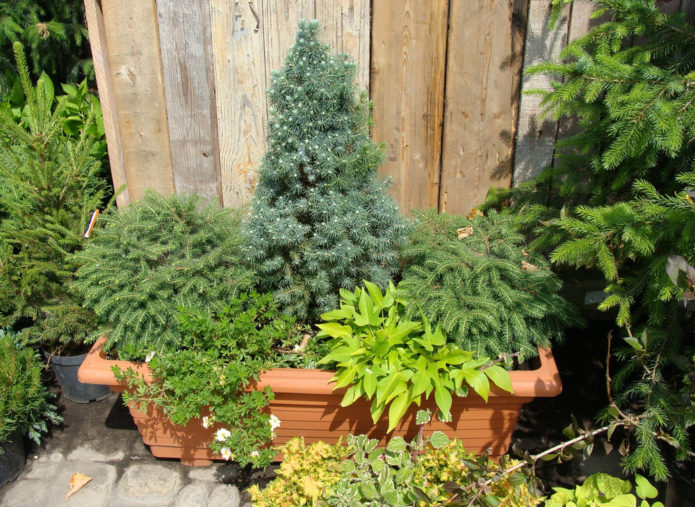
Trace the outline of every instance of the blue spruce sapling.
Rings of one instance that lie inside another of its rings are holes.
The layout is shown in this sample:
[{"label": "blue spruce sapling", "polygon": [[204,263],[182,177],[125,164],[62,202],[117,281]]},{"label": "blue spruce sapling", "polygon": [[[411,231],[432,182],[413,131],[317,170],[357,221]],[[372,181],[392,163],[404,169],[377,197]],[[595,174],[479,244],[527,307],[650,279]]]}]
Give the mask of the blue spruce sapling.
[{"label": "blue spruce sapling", "polygon": [[269,93],[270,113],[268,147],[259,170],[259,178],[246,228],[249,260],[258,270],[263,290],[274,290],[284,311],[302,318],[312,317],[337,306],[339,288],[353,289],[365,278],[383,287],[398,271],[398,246],[406,234],[406,224],[393,199],[386,194],[387,182],[377,180],[377,169],[383,157],[380,147],[369,139],[369,103],[364,95],[358,100],[354,83],[356,68],[346,55],[330,55],[328,47],[320,43],[318,22],[301,21],[296,42],[290,49],[283,70],[273,73]]}]

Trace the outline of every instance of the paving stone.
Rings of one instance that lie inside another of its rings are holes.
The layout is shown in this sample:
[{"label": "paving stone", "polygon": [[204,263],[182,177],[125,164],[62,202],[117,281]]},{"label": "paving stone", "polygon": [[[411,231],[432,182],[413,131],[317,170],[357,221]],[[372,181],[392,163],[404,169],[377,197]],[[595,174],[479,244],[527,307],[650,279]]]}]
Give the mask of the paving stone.
[{"label": "paving stone", "polygon": [[181,486],[181,478],[179,472],[161,465],[141,464],[136,464],[129,467],[119,481],[116,501],[128,505],[138,504],[143,505],[166,505],[172,502]]},{"label": "paving stone", "polygon": [[[99,463],[75,462],[63,462],[54,467],[46,465],[43,470],[47,475],[33,479],[22,478],[9,486],[7,491],[2,500],[2,505],[7,507],[42,506],[101,507],[106,505],[115,485],[117,474],[115,466]],[[70,498],[66,500],[65,495],[70,490],[69,479],[76,471],[89,476],[93,479]],[[31,474],[36,471],[32,469]]]},{"label": "paving stone", "polygon": [[40,462],[36,461],[29,467],[29,471],[24,474],[21,478],[34,479],[41,479],[54,476],[58,473],[59,467],[64,466],[64,463],[54,462]]},{"label": "paving stone", "polygon": [[175,506],[178,507],[199,507],[205,505],[208,494],[208,489],[205,485],[198,483],[193,483],[184,487],[177,496]]},{"label": "paving stone", "polygon": [[236,486],[230,485],[219,485],[209,495],[207,503],[207,507],[238,507],[240,503],[240,496],[239,491]]},{"label": "paving stone", "polygon": [[54,452],[52,453],[43,455],[38,457],[38,459],[34,460],[40,463],[47,462],[59,462],[63,460],[64,458],[61,452]]},{"label": "paving stone", "polygon": [[125,453],[123,450],[117,451],[107,455],[93,449],[90,445],[84,444],[74,450],[68,454],[67,459],[74,461],[99,462],[117,462],[124,459]]}]

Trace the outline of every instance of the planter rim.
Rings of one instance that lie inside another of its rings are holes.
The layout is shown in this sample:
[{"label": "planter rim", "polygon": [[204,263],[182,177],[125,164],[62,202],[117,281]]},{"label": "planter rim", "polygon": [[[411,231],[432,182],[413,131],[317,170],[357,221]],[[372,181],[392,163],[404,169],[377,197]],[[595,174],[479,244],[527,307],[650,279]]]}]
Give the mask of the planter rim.
[{"label": "planter rim", "polygon": [[[538,347],[539,368],[529,370],[509,371],[514,392],[512,395],[495,387],[491,386],[490,397],[554,397],[562,392],[562,385],[559,373],[551,350]],[[275,393],[299,393],[317,395],[329,395],[334,393],[332,378],[336,372],[329,370],[282,368],[273,368],[260,374],[258,381],[251,384],[252,389],[260,390],[269,385]],[[152,373],[146,363],[107,359],[102,349],[107,338],[101,337],[95,343],[82,364],[78,372],[78,380],[87,383],[107,385],[114,390],[121,390],[126,386],[116,380],[111,368],[116,365],[123,370],[131,368],[149,382],[153,381]],[[471,391],[471,395],[476,395]]]}]

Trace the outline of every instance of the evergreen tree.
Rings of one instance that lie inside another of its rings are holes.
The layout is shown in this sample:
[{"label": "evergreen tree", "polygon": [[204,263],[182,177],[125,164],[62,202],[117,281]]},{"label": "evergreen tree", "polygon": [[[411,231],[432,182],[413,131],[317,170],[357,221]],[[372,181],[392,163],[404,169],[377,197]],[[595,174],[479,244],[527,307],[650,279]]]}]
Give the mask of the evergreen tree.
[{"label": "evergreen tree", "polygon": [[69,136],[64,133],[65,116],[61,112],[62,103],[54,107],[53,90],[43,78],[32,87],[21,43],[15,43],[14,49],[27,103],[18,119],[5,109],[0,108],[0,326],[11,325],[28,326],[21,335],[31,341],[39,341],[50,350],[62,344],[80,342],[93,327],[93,315],[81,308],[78,298],[67,289],[76,268],[69,258],[69,254],[80,249],[84,240],[83,235],[92,212],[101,205],[106,181],[99,177],[100,163],[91,155],[97,142],[90,134],[89,126],[94,118],[88,118],[80,135]]},{"label": "evergreen tree", "polygon": [[377,169],[382,159],[381,149],[369,139],[369,105],[364,96],[358,101],[355,97],[355,65],[344,55],[332,56],[319,39],[319,23],[301,21],[296,42],[289,51],[284,68],[273,74],[269,91],[270,111],[268,149],[262,161],[246,231],[249,259],[258,270],[263,290],[273,289],[285,311],[304,318],[336,307],[338,288],[353,289],[364,278],[384,287],[397,271],[398,245],[406,234],[404,221],[395,203],[386,193],[386,182],[377,181]]}]

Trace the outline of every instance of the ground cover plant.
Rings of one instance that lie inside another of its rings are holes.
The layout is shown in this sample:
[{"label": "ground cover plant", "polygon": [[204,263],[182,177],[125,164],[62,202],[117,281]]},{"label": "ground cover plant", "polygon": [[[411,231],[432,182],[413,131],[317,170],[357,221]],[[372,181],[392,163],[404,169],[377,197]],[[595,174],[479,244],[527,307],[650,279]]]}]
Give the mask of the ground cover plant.
[{"label": "ground cover plant", "polygon": [[[608,344],[612,357],[607,409],[599,415],[602,423],[623,422],[632,437],[622,445],[629,452],[623,463],[629,471],[644,470],[661,481],[670,475],[661,451],[663,443],[670,443],[679,460],[691,455],[690,447],[694,410],[691,389],[695,366],[692,361],[692,313],[688,306],[690,289],[686,269],[679,284],[668,276],[668,258],[675,255],[691,266],[694,260],[692,183],[694,117],[692,76],[695,29],[684,13],[664,14],[655,1],[614,0],[593,2],[609,20],[567,46],[558,62],[543,63],[530,71],[557,75],[551,91],[542,93],[548,111],[558,117],[577,115],[579,132],[562,142],[554,166],[520,189],[495,193],[489,200],[488,206],[508,207],[535,234],[534,248],[549,251],[555,263],[596,268],[604,275],[607,298],[598,308],[614,312],[617,330],[609,334]],[[558,8],[568,0],[555,0]]]},{"label": "ground cover plant", "polygon": [[320,41],[318,23],[303,21],[282,70],[273,74],[269,94],[270,111],[268,149],[262,161],[246,227],[247,256],[259,274],[261,291],[273,290],[284,310],[303,319],[317,320],[319,314],[337,306],[339,287],[352,290],[365,278],[383,288],[398,270],[398,246],[405,238],[405,224],[394,201],[386,193],[386,183],[377,179],[377,169],[383,155],[379,147],[369,139],[369,104],[364,96],[358,102],[354,85],[355,65],[344,55],[333,56]]},{"label": "ground cover plant", "polygon": [[63,347],[81,343],[94,327],[94,316],[80,306],[81,300],[67,287],[77,268],[69,255],[82,248],[86,229],[92,212],[103,204],[106,182],[102,178],[99,160],[93,156],[98,143],[89,128],[96,118],[89,114],[83,122],[84,128],[75,135],[66,133],[67,119],[64,102],[55,102],[52,84],[45,76],[32,85],[21,44],[16,43],[14,49],[26,103],[17,114],[9,108],[0,108],[0,258],[0,325],[14,325],[25,328],[22,336],[30,342],[39,343],[54,352]]}]

